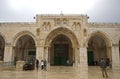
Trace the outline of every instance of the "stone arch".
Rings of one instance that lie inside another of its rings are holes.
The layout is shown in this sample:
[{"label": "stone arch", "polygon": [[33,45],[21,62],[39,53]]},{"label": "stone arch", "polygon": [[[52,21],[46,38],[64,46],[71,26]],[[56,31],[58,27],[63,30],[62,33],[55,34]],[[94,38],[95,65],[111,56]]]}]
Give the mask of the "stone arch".
[{"label": "stone arch", "polygon": [[32,32],[26,31],[21,31],[23,32],[19,32],[18,35],[17,33],[13,39],[13,46],[15,46],[19,38],[23,36],[24,35],[28,35],[31,36],[34,40],[36,46],[37,44],[37,40],[34,35],[35,34],[30,33]]},{"label": "stone arch", "polygon": [[7,40],[4,34],[0,32],[0,36],[4,39],[5,43],[7,43]]},{"label": "stone arch", "polygon": [[21,31],[23,32],[19,32],[18,35],[17,33],[13,39],[13,56],[12,56],[16,66],[16,62],[19,61],[26,61],[27,63],[31,63],[35,64],[36,52],[36,38],[35,37],[31,32],[27,31]]},{"label": "stone arch", "polygon": [[109,36],[105,33],[101,31],[95,31],[91,33],[87,40],[87,45],[88,43],[91,38],[92,37],[96,35],[97,35],[103,38],[105,41],[108,47],[111,47],[112,45],[112,41]]},{"label": "stone arch", "polygon": [[[51,48],[49,48],[50,55],[49,52],[47,56],[49,56],[48,59],[50,60],[48,60],[50,63],[50,65],[65,65],[65,62],[68,60],[71,66],[73,65],[73,61],[77,61],[75,58],[75,57],[78,52],[74,50],[77,48],[78,48],[79,44],[77,40],[77,38],[73,32],[67,28],[63,27],[59,27],[51,31],[48,35],[45,40],[45,45]],[[58,51],[61,51],[61,53],[57,51],[57,49],[61,49]],[[56,60],[60,60],[61,61],[56,61]],[[66,49],[63,49],[64,48]],[[56,62],[58,63],[55,63]],[[63,64],[60,64],[61,63]]]},{"label": "stone arch", "polygon": [[88,54],[87,52],[88,56],[88,65],[98,65],[98,61],[102,58],[106,58],[106,59],[108,62],[107,63],[109,64],[109,61],[113,59],[112,58],[111,48],[110,48],[112,44],[110,38],[109,39],[108,35],[101,31],[94,31],[96,32],[92,32],[89,37],[87,41],[88,46],[87,49]]},{"label": "stone arch", "polygon": [[6,40],[4,35],[1,33],[0,34],[0,61],[4,59],[4,53]]},{"label": "stone arch", "polygon": [[59,27],[57,28],[56,28],[50,32],[47,36],[45,40],[45,45],[50,46],[51,43],[54,38],[59,35],[62,34],[66,36],[71,40],[73,47],[78,47],[79,45],[76,35],[69,29],[64,27]]}]

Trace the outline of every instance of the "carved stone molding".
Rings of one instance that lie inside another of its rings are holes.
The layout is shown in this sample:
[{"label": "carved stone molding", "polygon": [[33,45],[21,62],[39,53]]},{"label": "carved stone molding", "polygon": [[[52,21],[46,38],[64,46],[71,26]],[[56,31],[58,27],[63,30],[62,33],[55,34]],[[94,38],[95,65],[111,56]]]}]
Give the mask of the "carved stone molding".
[{"label": "carved stone molding", "polygon": [[47,31],[51,29],[51,23],[49,22],[43,22],[42,27],[43,25],[44,30]]},{"label": "carved stone molding", "polygon": [[81,30],[81,23],[79,22],[73,22],[72,25],[72,29],[75,30]]},{"label": "carved stone molding", "polygon": [[55,26],[68,26],[68,19],[66,18],[59,18],[55,19]]}]

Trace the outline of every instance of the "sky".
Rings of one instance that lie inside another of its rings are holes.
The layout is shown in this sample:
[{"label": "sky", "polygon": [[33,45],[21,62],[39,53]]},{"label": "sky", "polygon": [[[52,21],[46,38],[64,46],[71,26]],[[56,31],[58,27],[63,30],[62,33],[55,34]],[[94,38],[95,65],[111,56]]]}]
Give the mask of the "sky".
[{"label": "sky", "polygon": [[32,17],[36,16],[36,14],[68,14],[84,14],[88,16],[90,16],[89,17],[88,21],[91,22],[104,23],[120,23],[120,0],[0,0],[0,22],[35,22],[35,19]]}]

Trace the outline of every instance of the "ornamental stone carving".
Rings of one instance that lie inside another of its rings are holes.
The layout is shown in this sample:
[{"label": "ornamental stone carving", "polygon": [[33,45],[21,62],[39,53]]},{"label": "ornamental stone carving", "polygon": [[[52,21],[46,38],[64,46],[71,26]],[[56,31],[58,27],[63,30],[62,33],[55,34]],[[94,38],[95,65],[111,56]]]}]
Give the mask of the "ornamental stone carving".
[{"label": "ornamental stone carving", "polygon": [[49,22],[43,22],[43,24],[42,25],[44,30],[47,31],[51,29],[51,23]]},{"label": "ornamental stone carving", "polygon": [[66,18],[57,18],[55,21],[55,26],[68,26],[68,19]]},{"label": "ornamental stone carving", "polygon": [[73,22],[72,25],[72,29],[75,30],[81,30],[81,23],[79,22]]}]

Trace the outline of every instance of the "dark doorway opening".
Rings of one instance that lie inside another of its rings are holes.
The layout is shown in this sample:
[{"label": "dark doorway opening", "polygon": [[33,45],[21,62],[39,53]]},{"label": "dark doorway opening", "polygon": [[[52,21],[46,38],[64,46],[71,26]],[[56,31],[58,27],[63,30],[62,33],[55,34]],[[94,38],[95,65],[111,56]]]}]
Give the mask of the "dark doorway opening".
[{"label": "dark doorway opening", "polygon": [[36,51],[29,51],[28,54],[28,60],[27,58],[28,61],[26,62],[30,63],[35,64],[36,55]]},{"label": "dark doorway opening", "polygon": [[88,56],[87,54],[88,58],[88,65],[90,66],[94,65],[94,56],[93,51],[89,51],[87,52]]},{"label": "dark doorway opening", "polygon": [[68,44],[55,44],[54,47],[54,65],[58,65],[62,66],[67,65],[68,55]]},{"label": "dark doorway opening", "polygon": [[50,65],[53,66],[66,66],[67,65],[72,66],[73,64],[73,53],[72,44],[69,38],[66,36],[62,34],[61,34],[57,36],[52,40],[50,51],[50,56],[49,54],[50,58]]}]

